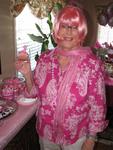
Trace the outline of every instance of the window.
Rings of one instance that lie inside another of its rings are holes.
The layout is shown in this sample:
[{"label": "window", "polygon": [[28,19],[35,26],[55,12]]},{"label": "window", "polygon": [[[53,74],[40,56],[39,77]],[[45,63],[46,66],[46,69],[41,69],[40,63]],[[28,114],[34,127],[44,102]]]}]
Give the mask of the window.
[{"label": "window", "polygon": [[102,44],[106,42],[109,44],[111,44],[109,43],[113,44],[113,28],[112,28],[109,26],[108,25],[104,26],[99,25],[98,28],[98,40],[100,44]]},{"label": "window", "polygon": [[35,55],[36,55],[38,51],[39,56],[40,54],[41,44],[37,42],[32,41],[28,35],[29,34],[33,34],[38,35],[39,33],[37,29],[36,28],[35,23],[37,23],[41,28],[43,32],[47,34],[48,32],[49,34],[49,29],[48,24],[46,27],[46,24],[47,18],[43,19],[40,19],[34,16],[30,11],[30,9],[28,5],[26,5],[23,11],[22,11],[20,15],[15,18],[16,32],[16,39],[17,53],[22,50],[25,46],[30,58],[31,66],[32,70],[34,70],[36,63],[35,59]]}]

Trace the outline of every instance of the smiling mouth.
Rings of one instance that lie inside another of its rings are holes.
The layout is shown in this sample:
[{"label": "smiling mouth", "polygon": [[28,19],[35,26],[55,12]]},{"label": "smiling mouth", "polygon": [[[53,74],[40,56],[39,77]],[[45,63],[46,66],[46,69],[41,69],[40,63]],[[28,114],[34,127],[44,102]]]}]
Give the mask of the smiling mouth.
[{"label": "smiling mouth", "polygon": [[72,41],[74,39],[71,37],[64,37],[63,39],[67,41]]}]

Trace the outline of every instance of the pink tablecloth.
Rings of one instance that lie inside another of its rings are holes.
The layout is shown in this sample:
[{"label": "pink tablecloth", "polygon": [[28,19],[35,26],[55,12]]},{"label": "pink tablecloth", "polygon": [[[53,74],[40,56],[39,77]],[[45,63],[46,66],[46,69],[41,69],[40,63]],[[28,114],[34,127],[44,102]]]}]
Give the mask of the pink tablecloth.
[{"label": "pink tablecloth", "polygon": [[19,104],[17,109],[16,112],[9,117],[5,118],[4,120],[0,120],[0,150],[4,150],[3,149],[12,139],[20,130],[30,119],[35,113],[36,112],[37,104],[35,101],[33,104],[25,105],[21,105]]}]

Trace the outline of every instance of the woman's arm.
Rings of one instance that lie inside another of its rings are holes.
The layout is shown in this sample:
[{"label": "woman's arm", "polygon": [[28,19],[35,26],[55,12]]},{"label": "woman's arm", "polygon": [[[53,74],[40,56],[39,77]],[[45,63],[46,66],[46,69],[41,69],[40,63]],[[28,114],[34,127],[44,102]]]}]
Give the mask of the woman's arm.
[{"label": "woman's arm", "polygon": [[[24,51],[23,51],[19,53],[17,57],[15,65],[17,70],[18,71],[22,73],[25,78],[26,85],[25,94],[25,95],[29,95],[29,97],[32,97],[32,93],[33,93],[33,98],[36,92],[35,87],[34,81],[33,77],[34,79],[33,75],[34,76],[32,71],[31,68],[30,62],[28,54]],[[32,92],[30,91],[35,91],[35,92]]]},{"label": "woman's arm", "polygon": [[102,62],[98,60],[95,60],[95,63],[93,63],[89,79],[88,96],[88,103],[90,108],[89,117],[90,121],[89,122],[89,134],[94,135],[96,135],[94,134],[100,132],[104,130],[107,124],[106,119],[105,121],[106,117],[106,113],[107,109],[106,102],[105,87],[105,83],[104,68]]},{"label": "woman's arm", "polygon": [[86,139],[82,146],[81,150],[93,150],[94,149],[95,141],[91,139]]},{"label": "woman's arm", "polygon": [[89,79],[88,94],[88,104],[90,109],[89,112],[89,121],[88,134],[86,140],[83,145],[82,150],[93,150],[94,145],[97,133],[103,131],[106,127],[108,122],[104,119],[106,119],[106,104],[105,87],[104,70],[104,68],[101,62],[102,61],[97,60],[96,59],[94,63],[93,61],[91,68],[92,68],[91,71]]}]

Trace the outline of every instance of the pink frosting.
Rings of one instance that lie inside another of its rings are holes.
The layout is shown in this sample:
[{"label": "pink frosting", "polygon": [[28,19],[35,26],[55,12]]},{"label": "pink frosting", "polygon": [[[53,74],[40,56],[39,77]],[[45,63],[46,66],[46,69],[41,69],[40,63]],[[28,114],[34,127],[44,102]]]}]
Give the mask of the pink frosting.
[{"label": "pink frosting", "polygon": [[25,86],[24,81],[23,83],[24,79],[23,81],[16,77],[11,78],[5,79],[3,81],[3,84],[1,92],[1,97],[6,98],[4,99],[11,100],[17,98],[19,95],[23,90]]}]

